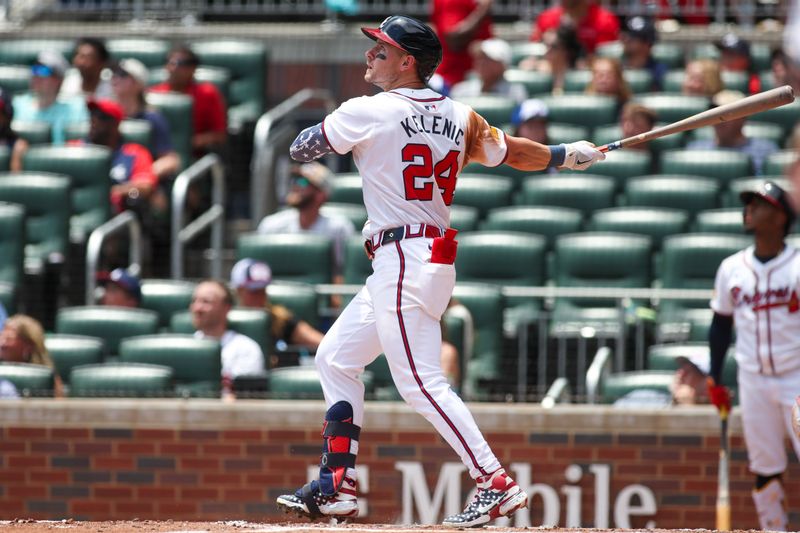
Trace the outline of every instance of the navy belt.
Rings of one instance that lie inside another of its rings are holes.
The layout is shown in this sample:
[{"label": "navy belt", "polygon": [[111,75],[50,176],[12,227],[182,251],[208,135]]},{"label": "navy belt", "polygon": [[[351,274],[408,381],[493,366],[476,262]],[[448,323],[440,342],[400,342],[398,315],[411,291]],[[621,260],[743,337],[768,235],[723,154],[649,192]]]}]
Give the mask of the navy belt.
[{"label": "navy belt", "polygon": [[435,238],[442,236],[442,230],[436,226],[425,224],[413,224],[387,229],[377,233],[364,242],[368,257],[372,258],[377,249],[386,244],[404,239],[420,237]]}]

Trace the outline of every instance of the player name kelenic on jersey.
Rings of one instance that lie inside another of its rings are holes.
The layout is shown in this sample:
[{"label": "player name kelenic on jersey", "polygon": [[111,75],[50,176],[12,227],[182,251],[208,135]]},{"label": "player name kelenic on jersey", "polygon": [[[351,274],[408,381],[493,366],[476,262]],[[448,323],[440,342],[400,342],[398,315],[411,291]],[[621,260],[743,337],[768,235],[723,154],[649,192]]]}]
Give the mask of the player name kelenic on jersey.
[{"label": "player name kelenic on jersey", "polygon": [[471,160],[491,167],[501,164],[506,156],[505,136],[467,106],[440,95],[429,89],[397,89],[392,91],[352,99],[344,103],[323,121],[323,130],[330,147],[340,155],[351,151],[363,180],[363,195],[368,217],[363,233],[366,238],[381,230],[402,225],[425,223],[443,228],[449,226],[449,206],[452,202],[458,173]]},{"label": "player name kelenic on jersey", "polygon": [[778,374],[800,367],[800,302],[797,297],[800,286],[800,251],[787,245],[782,253],[766,263],[762,263],[754,257],[754,247],[750,246],[724,260],[720,266],[715,283],[715,292],[711,304],[714,312],[733,317],[736,325],[736,359],[739,366],[750,371],[769,375]]}]

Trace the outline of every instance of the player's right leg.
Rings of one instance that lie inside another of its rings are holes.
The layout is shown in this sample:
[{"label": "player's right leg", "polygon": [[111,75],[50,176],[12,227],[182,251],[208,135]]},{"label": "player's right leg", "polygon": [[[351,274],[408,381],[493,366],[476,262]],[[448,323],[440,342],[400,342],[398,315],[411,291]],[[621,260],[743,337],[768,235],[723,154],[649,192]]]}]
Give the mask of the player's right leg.
[{"label": "player's right leg", "polygon": [[277,500],[278,506],[284,510],[311,519],[326,517],[351,518],[358,515],[356,496],[357,480],[355,465],[358,449],[358,440],[363,417],[363,405],[364,385],[358,378],[366,365],[381,352],[372,313],[372,301],[363,289],[348,305],[325,336],[317,352],[315,359],[328,409],[326,413],[323,429],[323,454],[320,461],[320,477],[292,493],[280,496]]}]

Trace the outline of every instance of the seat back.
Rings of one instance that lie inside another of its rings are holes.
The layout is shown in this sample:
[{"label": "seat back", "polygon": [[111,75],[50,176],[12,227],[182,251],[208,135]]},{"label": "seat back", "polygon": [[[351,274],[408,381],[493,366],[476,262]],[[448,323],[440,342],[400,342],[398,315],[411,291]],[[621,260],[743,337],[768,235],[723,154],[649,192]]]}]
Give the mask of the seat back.
[{"label": "seat back", "polygon": [[718,204],[718,197],[720,188],[718,182],[712,179],[699,176],[663,175],[651,175],[630,179],[626,184],[624,194],[626,205],[633,207],[645,207],[679,209],[691,214],[704,210],[716,208]]},{"label": "seat back", "polygon": [[603,402],[607,404],[613,403],[627,394],[635,390],[651,390],[661,392],[668,395],[670,394],[670,387],[673,381],[674,372],[669,371],[646,370],[642,371],[622,372],[608,375],[600,385]]},{"label": "seat back", "polygon": [[259,41],[235,40],[205,40],[191,43],[192,50],[199,56],[202,65],[226,68],[230,74],[230,83],[227,100],[229,123],[235,127],[239,124],[257,120],[264,110],[265,104],[268,53],[265,45]]},{"label": "seat back", "polygon": [[341,203],[326,202],[321,208],[320,211],[323,216],[338,218],[338,217],[347,219],[352,223],[355,229],[360,230],[364,225],[367,219],[367,213],[366,208],[360,205]]},{"label": "seat back", "polygon": [[539,235],[517,232],[491,231],[480,231],[460,236],[456,265],[459,281],[477,281],[501,285],[542,286],[545,281],[545,253],[546,239]]},{"label": "seat back", "polygon": [[67,39],[33,38],[14,38],[16,39],[5,40],[0,48],[0,64],[13,65],[23,65],[30,66],[34,64],[40,52],[45,50],[54,51],[62,54],[67,61],[71,59],[74,46],[74,41]]},{"label": "seat back", "polygon": [[459,101],[471,107],[474,111],[487,120],[487,123],[498,126],[510,123],[516,104],[511,98],[502,96],[492,95],[479,95],[481,96],[460,97]]},{"label": "seat back", "polygon": [[733,208],[725,208],[702,211],[696,214],[693,230],[702,233],[723,233],[744,234],[742,208]]},{"label": "seat back", "polygon": [[[268,377],[268,388],[272,398],[320,399],[324,398],[317,368],[310,366],[297,366],[295,367],[281,367],[272,370]],[[365,371],[360,378],[365,386],[365,394],[371,394],[374,390],[374,380],[371,372]]]},{"label": "seat back", "polygon": [[337,175],[331,181],[331,191],[328,200],[330,202],[352,204],[363,206],[363,189],[362,178],[356,173],[342,173]]},{"label": "seat back", "polygon": [[53,396],[54,384],[54,370],[43,365],[23,363],[0,362],[0,379],[4,379],[10,381],[16,388],[20,396]]},{"label": "seat back", "polygon": [[789,166],[795,163],[798,159],[798,153],[794,150],[788,149],[773,153],[767,156],[764,169],[764,173],[768,175],[786,175]]},{"label": "seat back", "polygon": [[329,237],[310,233],[288,234],[272,234],[264,235],[256,233],[244,233],[238,238],[236,246],[236,259],[247,257],[266,262],[270,265],[274,279],[312,283],[330,283],[332,279],[332,241]]},{"label": "seat back", "polygon": [[119,345],[122,339],[139,335],[149,335],[157,333],[159,316],[155,311],[111,306],[79,306],[61,308],[57,311],[55,331],[60,333],[95,336],[103,339],[107,355],[117,355],[119,351]]},{"label": "seat back", "polygon": [[[124,142],[139,144],[146,147],[150,147],[151,125],[149,121],[142,119],[124,119],[120,124],[120,131]],[[65,125],[65,136],[67,140],[80,139],[88,138],[89,126],[88,122],[74,122]]]},{"label": "seat back", "polygon": [[615,179],[617,189],[621,190],[624,186],[628,179],[637,176],[648,174],[652,171],[653,163],[650,152],[642,150],[622,150],[608,153],[606,159],[592,167],[592,172],[598,174],[609,176]]},{"label": "seat back", "polygon": [[[252,308],[234,307],[228,312],[228,328],[254,340],[259,346],[265,356],[272,352],[274,343],[270,331],[271,324],[269,315],[265,310]],[[191,311],[173,313],[170,322],[170,332],[178,334],[189,334],[194,333],[195,329],[192,323]]]},{"label": "seat back", "polygon": [[688,225],[689,217],[687,212],[677,209],[646,207],[618,207],[595,211],[590,218],[587,229],[591,231],[610,232],[622,232],[633,233],[647,236],[651,238],[655,249],[659,249],[663,238],[672,234],[685,232]]},{"label": "seat back", "polygon": [[68,253],[68,233],[70,210],[70,178],[64,175],[30,172],[0,174],[0,201],[24,205],[25,213],[25,260],[41,264],[50,261],[62,262]]},{"label": "seat back", "polygon": [[586,214],[594,210],[614,206],[614,197],[615,183],[613,178],[594,174],[576,174],[562,173],[557,176],[551,177],[538,177],[527,179],[523,184],[522,190],[518,197],[518,203],[526,205],[566,207],[579,210]]},{"label": "seat back", "polygon": [[165,64],[170,47],[170,41],[153,38],[113,38],[106,41],[107,48],[113,59],[117,61],[128,58],[133,58],[139,60],[149,69],[160,67]]},{"label": "seat back", "polygon": [[317,294],[313,286],[306,283],[282,281],[276,281],[271,283],[267,288],[267,292],[270,302],[288,308],[298,318],[304,320],[316,328],[319,328],[319,318]]},{"label": "seat back", "polygon": [[553,122],[548,122],[546,129],[548,143],[554,144],[574,142],[577,139],[584,139],[590,137],[590,128],[584,126],[573,124]]},{"label": "seat back", "polygon": [[580,125],[592,128],[616,121],[616,100],[610,96],[579,94],[559,95],[542,98],[548,108],[548,116],[550,121]]},{"label": "seat back", "polygon": [[76,367],[72,370],[70,377],[70,397],[161,397],[174,395],[173,378],[173,370],[169,366],[135,363],[104,363],[97,365],[84,365]]},{"label": "seat back", "polygon": [[162,113],[169,125],[170,137],[174,148],[181,158],[181,168],[186,168],[191,165],[193,160],[191,139],[193,135],[193,102],[191,96],[177,93],[157,93],[151,92],[146,95],[147,103]]},{"label": "seat back", "polygon": [[463,233],[466,232],[474,231],[478,228],[481,212],[478,208],[469,206],[460,205],[451,206],[450,213],[450,222],[449,226]]},{"label": "seat back", "polygon": [[177,389],[188,392],[193,396],[219,396],[221,377],[221,350],[219,341],[210,339],[199,339],[191,335],[169,334],[158,334],[124,339],[120,344],[120,361],[127,363],[142,363],[162,365],[171,367]]},{"label": "seat back", "polygon": [[0,281],[14,285],[18,285],[22,283],[24,248],[26,240],[25,225],[25,209],[23,205],[15,203],[0,203]]},{"label": "seat back", "polygon": [[[596,127],[591,140],[599,146],[611,143],[623,138],[621,126],[617,123]],[[659,153],[666,150],[680,148],[684,143],[685,133],[678,133],[655,139],[649,142],[649,147],[655,152]],[[567,142],[571,142],[576,138],[587,138],[585,137],[574,137]],[[614,153],[622,154],[627,152],[623,151]],[[657,128],[663,124],[656,124]],[[599,169],[600,165],[592,169]],[[651,172],[648,169],[647,173]]]},{"label": "seat back", "polygon": [[789,135],[794,125],[800,122],[800,100],[796,99],[788,104],[773,108],[750,116],[747,120],[759,122],[767,122],[777,124],[783,128],[785,135]]},{"label": "seat back", "polygon": [[552,249],[557,235],[579,231],[582,219],[582,214],[580,210],[563,207],[531,206],[515,206],[494,209],[490,211],[480,229],[486,231],[504,231],[521,232],[541,235],[546,238],[546,245],[548,249]]},{"label": "seat back", "polygon": [[30,86],[31,70],[27,65],[3,64],[0,67],[0,85],[12,95],[20,94],[29,90]]},{"label": "seat back", "polygon": [[168,328],[173,314],[186,311],[192,302],[193,294],[196,284],[185,280],[163,279],[144,279],[141,283],[141,307],[158,313],[159,319],[159,327]]},{"label": "seat back", "polygon": [[552,91],[553,79],[552,73],[540,71],[533,71],[510,68],[504,72],[504,78],[507,82],[524,85],[529,95],[537,95],[550,93]]},{"label": "seat back", "polygon": [[53,172],[68,175],[71,179],[71,205],[72,215],[69,226],[71,240],[82,243],[94,229],[109,218],[110,210],[110,183],[111,151],[105,147],[92,145],[82,146],[58,146],[43,145],[30,147],[23,159],[23,168],[30,171]]},{"label": "seat back", "polygon": [[364,246],[364,239],[360,235],[350,237],[347,242],[345,249],[345,259],[343,271],[344,283],[349,284],[363,284],[368,276],[372,274],[372,264],[366,253]]},{"label": "seat back", "polygon": [[475,174],[470,174],[458,178],[455,194],[453,198],[453,205],[473,207],[478,209],[480,218],[484,218],[490,209],[511,205],[511,200],[514,183],[512,179],[498,176],[483,176]]},{"label": "seat back", "polygon": [[703,176],[715,179],[722,185],[734,179],[751,175],[753,171],[752,164],[748,155],[741,152],[726,150],[671,150],[662,153],[660,163],[660,172],[664,174],[670,174]]},{"label": "seat back", "polygon": [[[12,128],[15,133],[30,144],[48,144],[52,142],[51,131],[51,124],[43,121],[26,121],[14,120],[12,123]],[[70,127],[73,123],[68,124]]]},{"label": "seat back", "polygon": [[707,110],[709,107],[709,99],[702,96],[690,96],[679,94],[654,93],[636,94],[633,100],[655,111],[657,117],[657,121],[661,122],[670,123],[683,119],[700,112]]},{"label": "seat back", "polygon": [[104,344],[102,338],[84,335],[73,335],[53,333],[47,333],[45,337],[45,346],[56,368],[56,372],[68,386],[72,368],[82,365],[102,363],[104,358]]}]

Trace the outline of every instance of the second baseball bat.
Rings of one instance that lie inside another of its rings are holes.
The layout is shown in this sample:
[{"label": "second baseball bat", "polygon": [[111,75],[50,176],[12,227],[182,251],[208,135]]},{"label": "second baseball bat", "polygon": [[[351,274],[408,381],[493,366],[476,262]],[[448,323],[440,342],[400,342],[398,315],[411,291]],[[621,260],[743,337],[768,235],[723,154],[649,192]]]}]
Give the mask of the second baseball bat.
[{"label": "second baseball bat", "polygon": [[728,425],[728,412],[721,412],[721,418],[720,451],[718,469],[718,488],[716,504],[716,530],[721,531],[729,531],[731,526],[731,510],[729,492],[729,448]]},{"label": "second baseball bat", "polygon": [[676,133],[737,119],[770,109],[782,106],[794,101],[794,95],[792,87],[787,84],[773,89],[749,96],[735,102],[730,103],[701,112],[676,122],[599,147],[600,151],[606,152],[631,146]]}]

